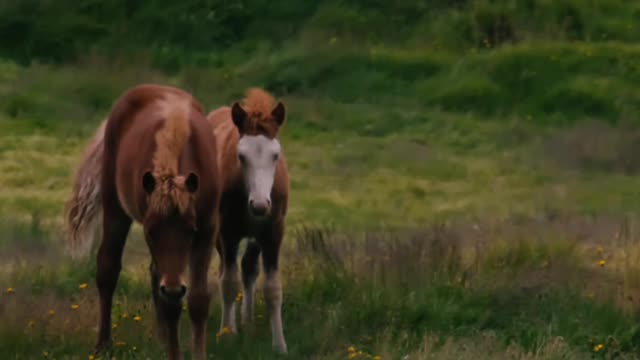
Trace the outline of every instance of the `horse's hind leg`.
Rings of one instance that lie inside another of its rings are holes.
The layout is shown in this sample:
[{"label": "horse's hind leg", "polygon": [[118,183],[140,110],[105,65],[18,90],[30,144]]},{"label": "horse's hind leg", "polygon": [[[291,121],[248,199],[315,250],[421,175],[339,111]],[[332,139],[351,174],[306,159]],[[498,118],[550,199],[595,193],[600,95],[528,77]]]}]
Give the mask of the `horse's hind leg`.
[{"label": "horse's hind leg", "polygon": [[214,241],[214,237],[216,233],[213,229],[209,228],[200,231],[196,238],[192,249],[190,269],[190,285],[191,289],[188,296],[188,307],[189,313],[192,323],[193,345],[193,358],[197,360],[206,360],[206,321],[209,315],[209,307],[211,299],[211,295],[208,285],[208,271],[212,255]]},{"label": "horse's hind leg", "polygon": [[272,345],[275,350],[282,353],[287,353],[287,347],[283,332],[281,315],[282,297],[282,289],[278,265],[279,250],[284,232],[284,225],[283,220],[279,219],[265,231],[259,239],[262,249],[263,264],[265,273],[264,295],[270,319],[272,334]]},{"label": "horse's hind leg", "polygon": [[254,317],[254,303],[255,283],[259,273],[258,263],[261,250],[259,244],[253,241],[250,241],[247,246],[245,253],[242,259],[242,270],[243,294],[241,313],[241,320],[243,326],[252,322]]},{"label": "horse's hind leg", "polygon": [[99,293],[100,303],[100,313],[98,338],[96,350],[100,351],[109,345],[111,338],[111,312],[113,296],[121,269],[121,261],[123,250],[132,221],[116,203],[112,200],[105,203],[103,215],[103,238],[97,256],[97,266],[96,281]]}]

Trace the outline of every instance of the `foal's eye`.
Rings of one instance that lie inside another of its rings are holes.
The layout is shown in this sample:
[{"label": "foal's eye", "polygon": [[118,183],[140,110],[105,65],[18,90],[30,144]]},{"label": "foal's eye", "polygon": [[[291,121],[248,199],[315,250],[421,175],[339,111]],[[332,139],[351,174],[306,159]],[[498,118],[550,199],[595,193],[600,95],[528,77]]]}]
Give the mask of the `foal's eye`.
[{"label": "foal's eye", "polygon": [[241,164],[245,164],[246,160],[246,157],[242,154],[240,154],[239,153],[238,158],[241,163]]},{"label": "foal's eye", "polygon": [[279,159],[279,154],[277,153],[276,152],[273,156],[273,160],[276,161]]}]

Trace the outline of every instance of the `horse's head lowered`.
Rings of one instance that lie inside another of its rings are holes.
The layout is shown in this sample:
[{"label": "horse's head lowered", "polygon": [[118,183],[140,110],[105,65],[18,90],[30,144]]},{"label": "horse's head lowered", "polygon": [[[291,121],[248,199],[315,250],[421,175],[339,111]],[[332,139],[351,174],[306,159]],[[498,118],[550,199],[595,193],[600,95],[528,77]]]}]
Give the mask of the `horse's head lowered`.
[{"label": "horse's head lowered", "polygon": [[196,230],[196,222],[194,204],[194,196],[198,188],[198,176],[193,173],[183,176],[158,176],[147,170],[143,176],[141,185],[148,197],[148,209],[143,222],[145,236],[159,280],[159,291],[161,296],[170,301],[178,301],[186,294],[187,290],[184,274],[188,263],[192,240]]}]

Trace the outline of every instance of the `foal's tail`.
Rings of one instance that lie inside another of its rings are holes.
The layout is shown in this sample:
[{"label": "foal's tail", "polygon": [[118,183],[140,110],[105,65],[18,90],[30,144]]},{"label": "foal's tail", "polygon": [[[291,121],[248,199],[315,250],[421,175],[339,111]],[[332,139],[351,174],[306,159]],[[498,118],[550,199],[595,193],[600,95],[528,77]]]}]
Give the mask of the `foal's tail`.
[{"label": "foal's tail", "polygon": [[65,204],[64,219],[65,231],[71,255],[74,258],[84,257],[88,255],[92,248],[96,237],[97,229],[101,222],[102,212],[102,190],[101,186],[102,170],[102,161],[104,149],[104,138],[106,119],[100,125],[91,141],[86,148],[81,162],[74,175],[72,192],[70,197]]}]

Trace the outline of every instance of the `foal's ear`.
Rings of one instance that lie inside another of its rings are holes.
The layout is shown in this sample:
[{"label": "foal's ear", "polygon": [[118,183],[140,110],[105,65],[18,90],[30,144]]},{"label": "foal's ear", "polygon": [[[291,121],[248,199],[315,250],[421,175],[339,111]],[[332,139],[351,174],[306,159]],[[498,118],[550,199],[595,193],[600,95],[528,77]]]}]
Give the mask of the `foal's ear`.
[{"label": "foal's ear", "polygon": [[197,175],[193,173],[190,173],[185,181],[185,188],[186,188],[188,192],[192,193],[196,192],[199,186],[199,179]]},{"label": "foal's ear", "polygon": [[284,123],[285,119],[286,112],[284,104],[282,102],[278,102],[276,106],[272,111],[271,115],[278,125],[279,126],[280,126]]},{"label": "foal's ear", "polygon": [[240,132],[242,132],[247,115],[246,111],[240,106],[238,102],[234,102],[231,109],[231,114],[233,122]]},{"label": "foal's ear", "polygon": [[151,194],[155,188],[156,183],[155,179],[150,171],[146,171],[143,176],[142,181],[143,188],[147,194]]}]

